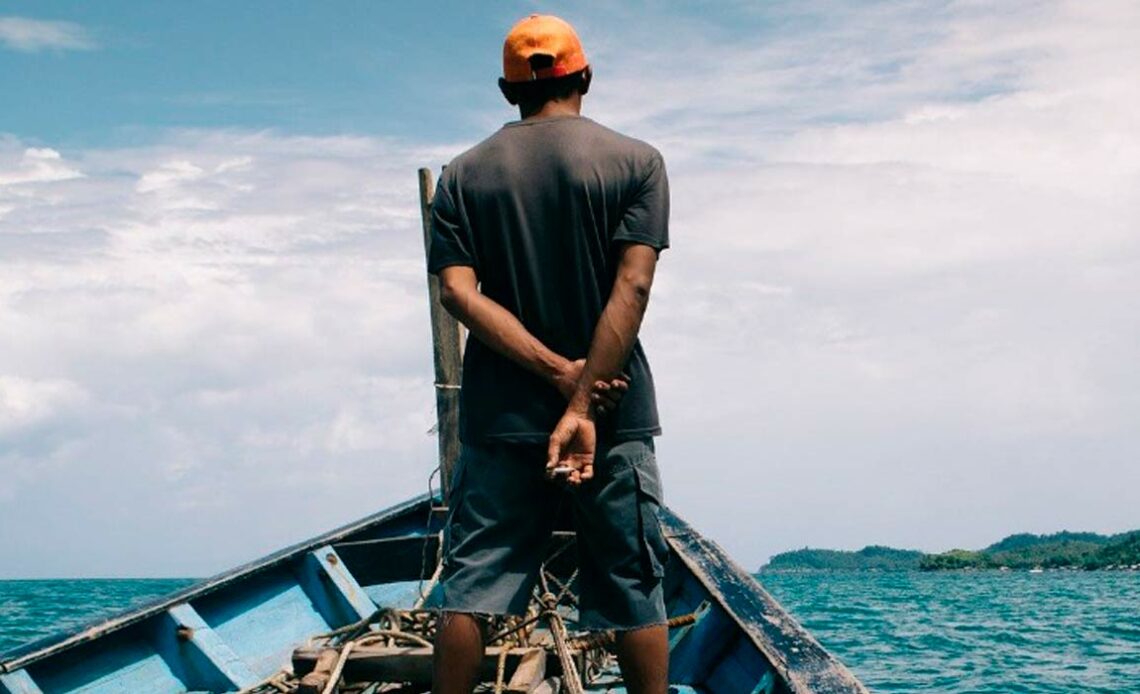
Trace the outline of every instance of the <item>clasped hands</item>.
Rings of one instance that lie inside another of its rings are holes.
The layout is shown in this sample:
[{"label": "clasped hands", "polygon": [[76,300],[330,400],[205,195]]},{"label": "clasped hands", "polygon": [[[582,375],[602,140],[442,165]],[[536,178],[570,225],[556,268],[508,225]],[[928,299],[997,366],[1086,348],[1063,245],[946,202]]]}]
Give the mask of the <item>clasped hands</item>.
[{"label": "clasped hands", "polygon": [[546,473],[548,479],[561,479],[571,486],[576,486],[593,477],[593,466],[596,449],[596,417],[614,411],[622,398],[628,390],[630,377],[626,374],[608,381],[596,380],[587,391],[580,382],[585,364],[585,359],[569,362],[554,379],[554,384],[568,401],[568,408],[553,431],[549,440]]}]

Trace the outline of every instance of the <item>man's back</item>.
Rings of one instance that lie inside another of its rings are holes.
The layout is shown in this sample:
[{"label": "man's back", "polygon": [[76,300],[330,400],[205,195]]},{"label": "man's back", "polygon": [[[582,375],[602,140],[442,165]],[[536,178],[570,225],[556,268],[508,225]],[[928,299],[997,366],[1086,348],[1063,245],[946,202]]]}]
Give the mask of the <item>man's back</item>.
[{"label": "man's back", "polygon": [[[660,250],[668,246],[668,186],[662,159],[655,149],[577,115],[515,121],[452,161],[441,178],[433,209],[435,230],[430,263],[432,273],[452,264],[475,267],[483,293],[513,313],[534,336],[552,350],[572,360],[586,357],[596,325],[610,294],[616,267],[615,245],[624,241],[645,244]],[[565,409],[565,399],[546,382],[476,340],[470,340],[465,358],[460,437],[466,442],[496,440],[544,443]],[[653,380],[641,344],[635,345],[626,368],[631,386],[612,420],[599,422],[601,436],[616,439],[638,438],[659,433]]]},{"label": "man's back", "polygon": [[573,26],[554,16],[532,15],[516,23],[504,41],[500,91],[521,117],[458,158],[444,171],[433,203],[429,270],[439,276],[441,304],[471,331],[465,358],[460,413],[461,454],[452,475],[439,584],[442,610],[433,663],[433,694],[472,694],[484,659],[484,637],[477,615],[527,614],[559,508],[570,505],[577,530],[578,627],[612,631],[625,686],[633,694],[666,694],[669,647],[663,581],[669,549],[659,522],[661,490],[652,437],[658,430],[653,381],[637,337],[648,304],[659,252],[668,242],[668,190],[662,158],[650,147],[580,117],[582,102],[593,74]]}]

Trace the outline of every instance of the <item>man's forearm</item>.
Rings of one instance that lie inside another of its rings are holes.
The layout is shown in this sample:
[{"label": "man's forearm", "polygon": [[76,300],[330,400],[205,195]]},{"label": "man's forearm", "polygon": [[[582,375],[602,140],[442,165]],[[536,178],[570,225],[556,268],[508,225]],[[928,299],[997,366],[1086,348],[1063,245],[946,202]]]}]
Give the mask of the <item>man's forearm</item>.
[{"label": "man's forearm", "polygon": [[554,385],[566,373],[569,363],[567,359],[549,349],[528,331],[516,317],[499,304],[476,290],[468,290],[445,299],[444,306],[454,317],[466,326],[475,337],[493,350]]},{"label": "man's forearm", "polygon": [[646,246],[637,246],[623,256],[611,294],[595,329],[585,365],[568,408],[580,414],[588,414],[592,384],[598,381],[609,381],[620,374],[633,349],[648,303],[657,253]]}]

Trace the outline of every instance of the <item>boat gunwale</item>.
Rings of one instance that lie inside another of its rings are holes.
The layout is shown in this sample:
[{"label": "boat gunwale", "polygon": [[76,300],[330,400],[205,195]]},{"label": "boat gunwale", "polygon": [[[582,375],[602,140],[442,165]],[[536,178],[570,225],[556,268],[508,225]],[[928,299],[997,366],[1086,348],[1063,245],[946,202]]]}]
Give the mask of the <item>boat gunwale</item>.
[{"label": "boat gunwale", "polygon": [[[829,652],[763,588],[756,578],[733,560],[723,548],[703,535],[670,509],[662,507],[662,517],[668,543],[694,577],[728,615],[774,669],[776,674],[793,694],[871,694],[845,665]],[[722,589],[727,580],[733,580],[751,598],[746,605],[726,595]],[[697,554],[713,560],[725,573],[721,576],[713,576]],[[755,621],[746,621],[739,612],[743,606],[757,613]],[[789,647],[781,647],[780,642],[788,643]]]},{"label": "boat gunwale", "polygon": [[433,495],[422,493],[411,498],[370,515],[197,582],[187,587],[132,608],[88,622],[76,629],[71,629],[21,645],[0,654],[0,674],[10,674],[69,649],[92,641],[155,616],[175,606],[217,591],[237,581],[276,567],[302,554],[410,513],[432,501]]}]

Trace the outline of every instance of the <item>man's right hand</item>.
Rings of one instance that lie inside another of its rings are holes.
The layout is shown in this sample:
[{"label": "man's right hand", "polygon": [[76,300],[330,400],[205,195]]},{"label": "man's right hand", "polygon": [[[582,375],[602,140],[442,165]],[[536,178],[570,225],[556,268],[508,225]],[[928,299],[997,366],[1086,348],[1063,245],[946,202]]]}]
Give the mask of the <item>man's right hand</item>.
[{"label": "man's right hand", "polygon": [[[629,375],[624,374],[608,382],[599,380],[594,383],[591,389],[590,401],[599,414],[604,414],[615,409],[629,388]],[[567,361],[560,373],[554,378],[554,384],[563,396],[568,401],[574,396],[585,365],[585,359],[580,359],[573,361]]]},{"label": "man's right hand", "polygon": [[[578,486],[584,481],[592,478],[594,474],[593,468],[596,449],[596,428],[592,417],[585,408],[578,409],[572,403],[555,428],[549,439],[546,473],[548,479],[562,479],[571,486]],[[560,469],[568,469],[568,473],[564,477],[556,473]]]}]

